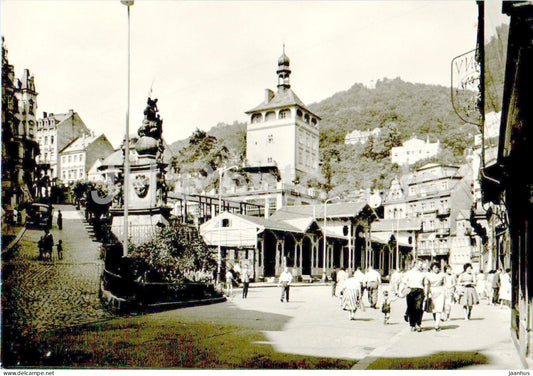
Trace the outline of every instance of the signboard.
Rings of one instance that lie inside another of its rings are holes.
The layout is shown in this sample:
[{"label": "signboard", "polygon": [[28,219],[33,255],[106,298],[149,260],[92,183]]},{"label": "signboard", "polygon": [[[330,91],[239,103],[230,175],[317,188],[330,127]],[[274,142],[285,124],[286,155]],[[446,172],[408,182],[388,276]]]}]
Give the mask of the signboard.
[{"label": "signboard", "polygon": [[451,67],[451,75],[452,79],[451,92],[452,105],[456,113],[464,122],[479,126],[483,125],[479,105],[481,96],[480,87],[480,79],[481,69],[477,59],[478,50],[474,49],[456,57],[452,60]]}]

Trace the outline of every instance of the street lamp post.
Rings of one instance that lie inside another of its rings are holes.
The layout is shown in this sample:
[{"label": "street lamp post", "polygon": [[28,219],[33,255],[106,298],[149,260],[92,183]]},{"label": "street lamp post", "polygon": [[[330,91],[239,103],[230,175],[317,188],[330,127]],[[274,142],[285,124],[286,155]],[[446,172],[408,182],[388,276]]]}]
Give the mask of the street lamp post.
[{"label": "street lamp post", "polygon": [[323,239],[323,272],[322,279],[325,283],[326,279],[326,260],[327,240],[326,230],[327,224],[327,203],[335,199],[339,199],[339,197],[336,197],[325,200],[324,205],[324,218]]},{"label": "street lamp post", "polygon": [[127,39],[127,108],[126,115],[125,138],[124,174],[124,184],[123,188],[124,204],[124,222],[123,256],[127,256],[128,252],[128,206],[129,176],[129,129],[130,107],[130,6],[134,5],[134,0],[121,0],[121,3],[127,7],[128,26]]},{"label": "street lamp post", "polygon": [[222,218],[219,216],[222,212],[222,191],[221,189],[223,176],[225,172],[239,167],[234,165],[229,167],[217,170],[219,172],[218,203],[219,218],[218,229],[218,252],[217,256],[218,260],[217,265],[217,283],[221,284],[220,283],[221,279],[221,266],[222,262],[221,253],[221,248],[222,234],[221,230],[222,226]]},{"label": "street lamp post", "polygon": [[399,214],[398,212],[396,227],[396,269],[399,269]]}]

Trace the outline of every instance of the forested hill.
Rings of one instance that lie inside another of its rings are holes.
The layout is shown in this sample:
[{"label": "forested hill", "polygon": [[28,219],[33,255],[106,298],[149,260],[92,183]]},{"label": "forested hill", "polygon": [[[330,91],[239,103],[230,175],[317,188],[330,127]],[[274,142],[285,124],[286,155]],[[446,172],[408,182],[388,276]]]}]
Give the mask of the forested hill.
[{"label": "forested hill", "polygon": [[[448,163],[462,163],[464,150],[473,146],[473,136],[478,133],[477,127],[463,123],[454,112],[450,102],[450,88],[434,85],[408,83],[399,78],[393,79],[384,78],[378,81],[373,89],[357,83],[346,91],[340,92],[320,102],[309,105],[310,109],[321,117],[320,130],[321,134],[320,143],[323,177],[302,177],[302,183],[317,185],[340,194],[345,193],[361,188],[382,188],[387,187],[391,179],[402,172],[390,163],[390,148],[414,136],[434,142],[438,139],[445,150],[436,160]],[[245,124],[236,122],[231,124],[220,123],[206,133],[216,138],[219,143],[228,149],[227,157],[235,161],[245,155]],[[347,133],[356,130],[370,130],[376,127],[383,129],[381,136],[366,145],[344,145],[344,140]],[[181,154],[183,158],[178,157],[177,164],[190,165],[192,155],[203,158],[200,154],[187,149],[195,148],[188,139],[173,143],[171,147],[177,156]],[[220,155],[216,161],[195,161],[192,165],[211,165],[219,163]],[[212,154],[205,154],[204,158],[212,158]]]}]

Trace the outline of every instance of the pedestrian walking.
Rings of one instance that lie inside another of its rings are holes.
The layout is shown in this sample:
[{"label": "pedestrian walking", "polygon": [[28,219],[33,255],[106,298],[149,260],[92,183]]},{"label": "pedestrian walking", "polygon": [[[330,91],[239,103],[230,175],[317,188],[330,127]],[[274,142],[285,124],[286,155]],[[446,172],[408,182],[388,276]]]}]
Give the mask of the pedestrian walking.
[{"label": "pedestrian walking", "polygon": [[433,262],[430,267],[430,271],[426,275],[425,281],[426,291],[426,304],[427,308],[425,312],[429,312],[433,314],[435,325],[435,331],[440,331],[440,322],[445,310],[446,284],[446,274],[441,271],[439,263]]},{"label": "pedestrian walking", "polygon": [[44,236],[41,236],[41,237],[38,242],[39,258],[41,260],[45,259],[44,258]]},{"label": "pedestrian walking", "polygon": [[360,267],[357,267],[355,273],[354,271],[354,276],[355,276],[361,281],[361,285],[360,296],[358,301],[358,305],[364,313],[365,307],[363,301],[364,293],[366,285],[366,277],[364,273],[362,271]]},{"label": "pedestrian walking", "polygon": [[486,296],[486,281],[487,283],[486,277],[482,270],[480,270],[476,277],[477,282],[476,285],[476,291],[478,295],[479,299],[484,299]]},{"label": "pedestrian walking", "polygon": [[465,320],[470,320],[473,305],[477,304],[479,303],[479,299],[475,288],[476,284],[476,277],[473,271],[471,263],[466,263],[463,267],[464,271],[459,277],[458,281],[458,285],[462,288],[460,303],[463,307]]},{"label": "pedestrian walking", "polygon": [[233,275],[230,269],[228,269],[225,276],[226,278],[226,295],[229,297],[231,297],[233,292]]},{"label": "pedestrian walking", "polygon": [[391,302],[397,299],[397,297],[392,297],[387,290],[383,290],[383,298],[381,308],[381,310],[384,315],[384,324],[388,326],[390,318],[391,310]]},{"label": "pedestrian walking", "polygon": [[345,279],[343,286],[342,301],[341,305],[342,309],[348,311],[348,316],[349,320],[355,320],[355,313],[359,305],[359,301],[361,297],[361,289],[363,280],[361,276],[355,273],[352,277]]},{"label": "pedestrian walking", "polygon": [[401,281],[402,275],[399,269],[394,269],[391,275],[390,280],[391,294],[395,295],[399,295],[399,285]]},{"label": "pedestrian walking", "polygon": [[492,304],[496,305],[497,304],[499,303],[499,296],[500,282],[500,278],[501,270],[497,269],[499,270],[496,270],[492,279]]},{"label": "pedestrian walking", "polygon": [[56,247],[57,248],[58,260],[62,260],[63,258],[63,251],[62,240],[59,240]]},{"label": "pedestrian walking", "polygon": [[444,308],[444,312],[442,316],[442,321],[446,321],[450,316],[452,303],[454,302],[454,298],[457,279],[450,266],[444,266],[445,278],[445,291]]},{"label": "pedestrian walking", "polygon": [[58,210],[57,221],[57,225],[59,230],[62,230],[62,222],[63,222],[62,218],[62,214],[60,210]]},{"label": "pedestrian walking", "polygon": [[344,286],[344,283],[348,276],[344,268],[339,268],[341,269],[337,272],[336,281],[336,286],[335,295],[339,297],[341,297]]},{"label": "pedestrian walking", "polygon": [[408,289],[408,293],[406,297],[407,310],[406,315],[412,331],[421,332],[421,325],[423,314],[423,306],[425,297],[424,293],[425,279],[425,275],[422,271],[422,260],[416,260],[410,270],[405,273],[403,283]]},{"label": "pedestrian walking", "polygon": [[279,282],[278,286],[282,287],[281,288],[281,296],[280,301],[284,303],[284,298],[288,303],[289,301],[289,297],[290,285],[292,281],[293,276],[292,275],[287,267],[285,267],[279,278]]},{"label": "pedestrian walking", "polygon": [[366,285],[368,292],[368,298],[370,306],[375,309],[377,308],[378,293],[381,282],[381,275],[371,266],[369,266],[365,274]]},{"label": "pedestrian walking", "polygon": [[249,287],[250,280],[247,267],[245,266],[242,272],[242,277],[241,277],[243,285],[242,298],[245,299],[247,298]]},{"label": "pedestrian walking", "polygon": [[502,308],[505,306],[511,308],[512,293],[512,289],[510,273],[510,269],[506,269],[500,276],[500,286],[499,293],[500,307]]},{"label": "pedestrian walking", "polygon": [[335,296],[335,292],[337,284],[337,272],[335,268],[334,268],[330,275],[332,283],[331,294],[332,297]]},{"label": "pedestrian walking", "polygon": [[45,258],[48,258],[51,262],[52,256],[52,252],[54,244],[53,235],[49,232],[48,228],[45,228],[45,233],[43,241],[44,252]]}]

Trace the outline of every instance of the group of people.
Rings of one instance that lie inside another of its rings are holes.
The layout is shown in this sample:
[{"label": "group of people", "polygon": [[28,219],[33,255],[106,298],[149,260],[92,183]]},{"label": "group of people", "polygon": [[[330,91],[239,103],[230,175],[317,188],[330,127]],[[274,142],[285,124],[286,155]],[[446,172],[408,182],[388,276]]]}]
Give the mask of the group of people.
[{"label": "group of people", "polygon": [[370,265],[364,273],[358,266],[351,276],[342,268],[338,270],[333,270],[330,276],[333,282],[331,295],[341,298],[341,308],[348,312],[348,319],[354,320],[357,309],[365,310],[362,300],[366,290],[368,296],[368,300],[371,308],[377,309],[379,289],[382,283],[380,272],[375,271]]},{"label": "group of people", "polygon": [[250,282],[250,274],[246,265],[237,272],[239,276],[237,279],[234,275],[230,267],[225,274],[226,286],[226,295],[231,298],[233,294],[233,286],[234,282],[238,282],[238,279],[240,279],[242,286],[242,299],[246,299],[248,295],[249,286]]},{"label": "group of people", "polygon": [[[489,303],[495,304],[499,301],[510,305],[511,295],[510,271],[489,273],[490,282],[486,281],[473,271],[473,266],[469,263],[464,264],[462,273],[457,276],[449,266],[442,266],[437,261],[428,265],[420,260],[416,260],[410,269],[403,272],[395,269],[390,278],[390,291],[384,289],[381,301],[381,309],[384,316],[384,323],[389,324],[391,309],[391,302],[400,298],[405,298],[407,306],[404,317],[411,327],[411,331],[418,332],[422,331],[421,326],[424,311],[433,315],[435,332],[441,330],[441,322],[446,321],[450,316],[452,304],[457,303],[462,306],[465,320],[471,320],[473,307],[480,302],[479,283],[481,279],[483,288],[490,284],[492,296],[484,292],[482,297],[487,296],[491,297]],[[381,283],[381,278],[379,273],[370,266],[364,274],[359,267],[350,277],[344,269],[333,271],[331,275],[332,283],[332,296],[340,297],[342,309],[348,312],[348,318],[354,321],[356,312],[359,308],[364,311],[362,300],[366,290],[369,304],[373,308],[378,308],[378,293]]]},{"label": "group of people", "polygon": [[[53,257],[54,239],[48,228],[44,228],[44,235],[38,240],[39,259],[46,261],[52,261]],[[57,257],[58,261],[63,259],[63,243],[60,239],[56,245]],[[62,214],[59,209],[57,219],[57,225],[59,230],[62,230]]]}]

